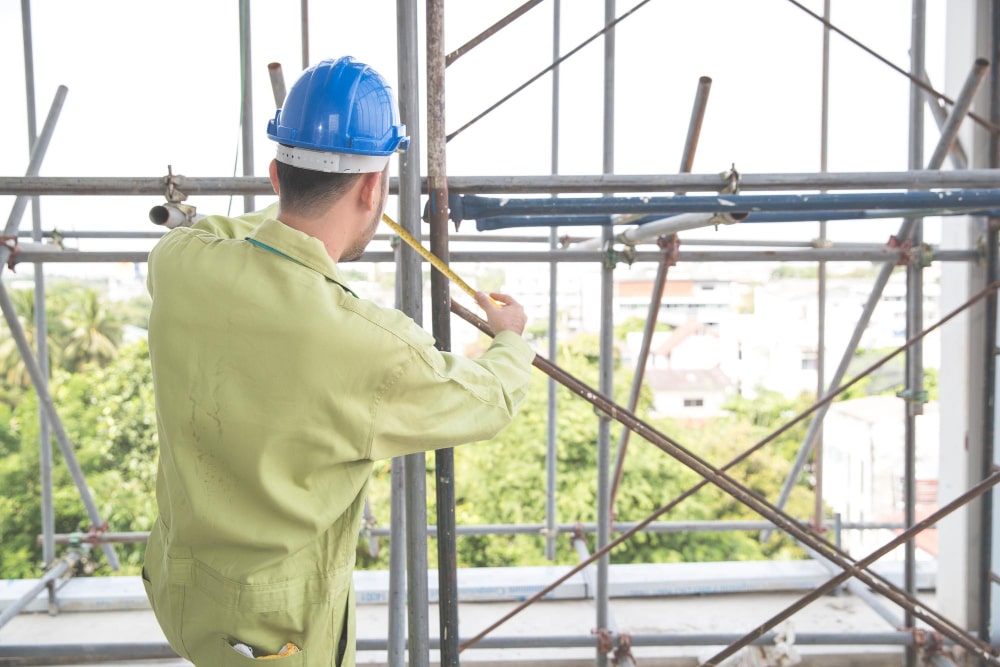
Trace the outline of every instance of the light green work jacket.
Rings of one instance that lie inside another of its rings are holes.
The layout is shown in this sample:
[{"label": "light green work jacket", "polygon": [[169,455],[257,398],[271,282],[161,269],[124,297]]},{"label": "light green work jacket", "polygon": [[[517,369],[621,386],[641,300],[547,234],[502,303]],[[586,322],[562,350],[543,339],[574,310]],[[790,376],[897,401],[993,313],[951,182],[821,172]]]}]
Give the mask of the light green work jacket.
[{"label": "light green work jacket", "polygon": [[[297,644],[303,652],[275,660],[277,665],[355,665],[355,635],[352,573],[366,485],[375,460],[489,439],[509,423],[526,393],[533,351],[518,334],[503,331],[476,361],[436,350],[432,336],[399,311],[384,308],[354,295],[320,241],[280,223],[272,207],[240,218],[210,217],[167,233],[149,255],[148,285],[152,300],[149,335],[160,445],[156,493],[159,516],[148,541],[143,578],[155,615],[173,649],[199,666],[250,665],[251,661],[230,646],[238,640],[263,654],[276,653],[287,641]],[[343,637],[347,649],[338,656]]]}]

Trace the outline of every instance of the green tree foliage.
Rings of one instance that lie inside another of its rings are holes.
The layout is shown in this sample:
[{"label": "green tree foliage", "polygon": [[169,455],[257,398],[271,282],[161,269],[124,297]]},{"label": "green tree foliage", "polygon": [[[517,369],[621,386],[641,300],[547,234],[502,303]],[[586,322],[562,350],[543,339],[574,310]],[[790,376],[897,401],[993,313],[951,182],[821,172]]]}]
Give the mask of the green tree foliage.
[{"label": "green tree foliage", "polygon": [[[113,359],[122,340],[122,327],[128,312],[113,309],[99,291],[93,288],[66,281],[51,284],[46,290],[46,320],[49,366],[52,371],[60,369],[75,373],[89,363],[106,364]],[[30,386],[30,378],[15,342],[5,325],[0,330],[0,377],[4,379],[5,394],[0,399],[11,405],[15,404],[20,391]],[[33,290],[11,290],[11,298],[23,330],[32,350],[37,350],[34,295]]]},{"label": "green tree foliage", "polygon": [[[108,341],[115,341],[115,324],[145,318],[143,302],[110,307],[84,287],[52,291],[51,335],[64,342],[53,344],[54,356],[69,347],[71,363],[53,370],[52,393],[62,421],[101,514],[113,531],[147,531],[155,519],[156,422],[148,354],[145,341],[110,352]],[[545,509],[546,430],[549,378],[536,371],[527,400],[514,423],[493,440],[455,449],[457,521],[461,524],[543,524]],[[34,392],[24,391],[0,407],[0,517],[0,577],[34,577],[40,574],[41,550],[35,540],[41,532],[38,413]],[[557,523],[592,523],[596,521],[598,415],[590,404],[559,385],[556,392]],[[795,401],[763,391],[753,400],[732,400],[727,416],[697,423],[664,419],[653,426],[712,465],[724,465],[800,411],[806,399]],[[650,533],[638,534],[612,552],[613,563],[754,559],[801,556],[787,538],[776,537],[764,545],[753,532]],[[615,507],[617,522],[639,522],[701,481],[699,476],[649,442],[632,435]],[[545,564],[545,538],[540,534],[460,536],[457,557],[461,567]],[[800,423],[729,473],[753,492],[775,499],[806,427]],[[741,504],[712,486],[705,486],[658,520],[760,519]],[[91,524],[58,448],[53,446],[54,503],[57,533],[85,532]],[[562,343],[557,360],[561,367],[595,389],[598,385],[598,337],[586,333]],[[390,462],[379,462],[370,489],[370,502],[379,524],[388,524]],[[793,515],[805,519],[811,510],[810,471],[805,470],[787,506]],[[143,545],[117,545],[123,574],[137,574],[141,564]],[[381,553],[369,556],[367,539],[359,540],[359,564],[374,569],[388,564],[387,540],[383,538]],[[626,403],[632,381],[630,369],[616,368],[614,396],[619,404]],[[557,536],[557,563],[577,563],[578,557],[566,533]],[[434,523],[434,456],[428,456],[429,521]],[[92,572],[109,574],[99,549],[89,555]],[[647,416],[652,395],[644,388],[635,412]],[[622,430],[614,421],[611,429],[612,463]],[[31,304],[23,292],[20,309]],[[34,329],[28,311],[24,327]]]},{"label": "green tree foliage", "polygon": [[[144,341],[122,348],[114,361],[104,368],[92,362],[73,374],[56,371],[51,390],[62,422],[102,517],[113,531],[148,531],[156,515],[153,491],[156,456],[156,424],[148,352]],[[4,451],[0,463],[0,488],[6,490],[0,499],[0,576],[13,578],[39,576],[42,556],[35,539],[41,534],[41,492],[37,401],[33,392],[28,392],[0,426],[0,446]],[[91,523],[60,451],[53,442],[53,491],[57,533],[86,532]],[[141,566],[143,545],[117,545],[122,574],[137,574]],[[90,566],[103,575],[109,573],[99,548],[92,552]]]},{"label": "green tree foliage", "polygon": [[[456,516],[457,524],[544,524],[545,507],[545,466],[548,377],[536,372],[527,398],[516,420],[493,441],[455,448]],[[557,524],[596,522],[598,418],[592,405],[560,386],[557,392]],[[714,466],[726,464],[807,406],[807,397],[795,402],[774,393],[762,392],[759,399],[732,401],[728,416],[697,424],[664,419],[653,426]],[[763,545],[757,532],[649,533],[638,534],[612,551],[612,563],[742,560],[803,557],[789,539],[777,535]],[[696,473],[650,443],[633,434],[625,460],[623,477],[616,501],[616,521],[639,522],[702,480]],[[543,535],[461,535],[456,542],[459,566],[539,565],[547,563]],[[799,424],[730,471],[731,476],[760,496],[775,499],[806,428]],[[760,520],[758,515],[710,484],[658,519],[662,521],[703,520]],[[561,346],[559,365],[592,387],[597,387],[597,337],[584,334]],[[384,525],[389,520],[389,464],[376,473],[370,495],[376,515]],[[806,519],[812,502],[807,471],[792,494],[787,508],[794,515]],[[567,564],[579,562],[568,535],[558,537],[556,562]],[[620,405],[626,403],[632,374],[620,368],[616,372],[615,394]],[[380,568],[388,564],[385,548],[376,559],[368,555],[366,545],[358,551],[362,567]],[[428,456],[429,522],[434,523],[434,456]],[[641,394],[637,414],[647,414],[652,399],[647,387]],[[619,441],[620,427],[612,428],[612,460]],[[591,552],[594,548],[593,536],[589,537]]]}]

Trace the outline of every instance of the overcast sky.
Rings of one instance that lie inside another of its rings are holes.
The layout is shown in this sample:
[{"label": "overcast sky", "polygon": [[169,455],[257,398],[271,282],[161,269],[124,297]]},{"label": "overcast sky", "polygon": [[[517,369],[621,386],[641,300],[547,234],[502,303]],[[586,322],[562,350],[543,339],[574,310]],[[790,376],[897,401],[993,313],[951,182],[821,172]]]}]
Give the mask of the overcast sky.
[{"label": "overcast sky", "polygon": [[[41,173],[46,176],[157,177],[171,164],[175,173],[191,176],[229,176],[239,172],[240,75],[238,1],[175,0],[166,4],[129,0],[47,0],[31,3],[37,117],[40,129],[58,84],[70,90]],[[719,173],[733,164],[744,173],[819,171],[822,25],[786,0],[652,0],[616,28],[615,172],[625,174],[677,172],[698,79],[709,75],[713,83],[694,167],[695,173]],[[831,39],[831,97],[829,167],[830,171],[891,171],[907,169],[908,80],[835,34]],[[446,125],[453,131],[552,62],[552,0],[548,0],[447,70]],[[450,175],[549,174],[550,166],[551,79],[546,76],[448,144],[447,168]],[[309,3],[311,60],[349,54],[376,67],[396,86],[395,0]],[[598,39],[562,65],[560,173],[599,174],[602,166],[603,42]],[[281,63],[289,86],[301,69],[299,3],[288,0],[251,0],[255,174],[264,175],[274,150],[264,131],[274,108],[267,63]],[[5,102],[0,108],[0,174],[23,175],[28,159],[20,1],[0,0],[0,51]],[[908,68],[911,0],[833,0],[833,22],[903,68]],[[50,197],[43,199],[43,225],[60,229],[149,230],[148,209],[162,200],[156,197]],[[454,49],[521,4],[522,0],[446,2],[446,49]],[[562,0],[562,51],[567,52],[602,27],[604,0]],[[934,85],[944,88],[944,0],[928,0],[927,69]],[[899,222],[832,222],[830,235],[837,240],[885,240]],[[814,238],[816,226],[745,225],[719,231],[719,235]],[[192,198],[200,213],[224,213],[230,205],[228,198]],[[618,0],[619,15],[633,8],[635,1]],[[108,242],[79,244],[89,249],[108,248]],[[821,0],[804,3],[822,13]],[[928,125],[928,155],[935,139]],[[239,213],[243,200],[236,198],[231,209]],[[14,198],[0,197],[6,211]]]}]

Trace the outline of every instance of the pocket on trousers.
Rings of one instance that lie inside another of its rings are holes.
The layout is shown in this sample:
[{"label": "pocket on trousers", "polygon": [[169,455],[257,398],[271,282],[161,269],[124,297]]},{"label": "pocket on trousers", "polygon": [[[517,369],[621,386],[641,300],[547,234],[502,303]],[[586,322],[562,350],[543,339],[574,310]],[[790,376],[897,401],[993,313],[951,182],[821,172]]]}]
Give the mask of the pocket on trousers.
[{"label": "pocket on trousers", "polygon": [[250,665],[264,666],[299,667],[305,665],[305,660],[304,651],[300,648],[299,652],[289,655],[281,657],[267,658],[267,662],[261,663],[259,658],[251,658],[234,649],[229,639],[223,638],[219,640],[224,643],[222,651],[223,659],[221,665],[223,667],[247,667]]}]

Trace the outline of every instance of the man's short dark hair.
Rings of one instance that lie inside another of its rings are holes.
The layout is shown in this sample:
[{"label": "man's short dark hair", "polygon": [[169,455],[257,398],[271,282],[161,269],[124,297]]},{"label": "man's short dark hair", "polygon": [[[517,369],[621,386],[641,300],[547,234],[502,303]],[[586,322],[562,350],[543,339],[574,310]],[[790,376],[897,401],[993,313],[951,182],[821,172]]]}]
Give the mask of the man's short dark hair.
[{"label": "man's short dark hair", "polygon": [[284,210],[301,215],[314,215],[323,211],[344,196],[362,175],[357,173],[330,173],[305,169],[286,164],[279,161],[276,166],[280,192],[281,205]]}]

